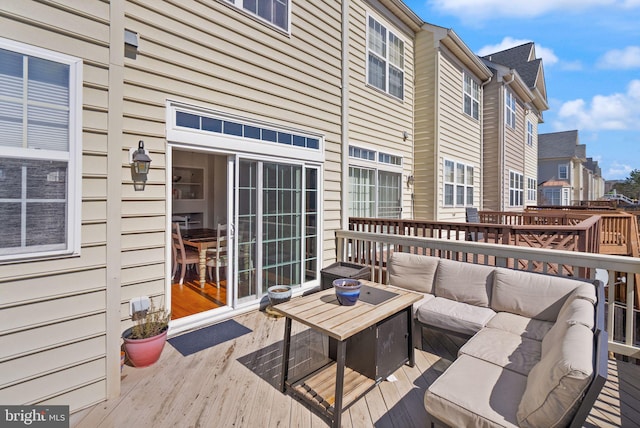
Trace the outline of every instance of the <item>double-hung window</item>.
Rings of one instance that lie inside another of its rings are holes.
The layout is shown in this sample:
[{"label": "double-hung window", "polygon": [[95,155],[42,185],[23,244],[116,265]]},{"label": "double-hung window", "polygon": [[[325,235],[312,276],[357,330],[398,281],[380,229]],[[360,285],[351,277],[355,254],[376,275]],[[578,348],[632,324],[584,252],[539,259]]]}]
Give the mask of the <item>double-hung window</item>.
[{"label": "double-hung window", "polygon": [[510,171],[509,188],[509,205],[512,207],[523,206],[523,196],[524,190],[523,175],[514,171]]},{"label": "double-hung window", "polygon": [[536,179],[529,177],[527,179],[527,201],[531,201],[535,202],[536,201],[537,191]]},{"label": "double-hung window", "polygon": [[569,174],[568,169],[569,171],[568,164],[560,164],[558,167],[558,179],[565,180],[569,178]]},{"label": "double-hung window", "polygon": [[464,88],[463,93],[464,109],[464,113],[472,117],[477,120],[479,119],[480,91],[480,86],[469,74],[465,72],[464,75]]},{"label": "double-hung window", "polygon": [[367,40],[367,83],[401,100],[404,98],[404,42],[395,34],[371,16],[368,17]]},{"label": "double-hung window", "polygon": [[81,115],[82,63],[80,59],[0,38],[0,222],[3,226],[0,242],[0,260],[8,260],[78,253],[80,244],[81,188]]},{"label": "double-hung window", "polygon": [[228,2],[245,11],[267,22],[288,32],[289,28],[290,0],[227,0]]},{"label": "double-hung window", "polygon": [[516,100],[514,95],[509,89],[505,89],[506,94],[505,95],[505,115],[506,124],[509,128],[515,129],[516,125]]},{"label": "double-hung window", "polygon": [[474,171],[474,167],[466,164],[445,159],[444,162],[444,206],[472,206],[474,197],[474,181],[473,177]]},{"label": "double-hung window", "polygon": [[528,120],[527,121],[527,144],[529,147],[533,147],[534,131],[534,126],[532,121]]},{"label": "double-hung window", "polygon": [[349,169],[349,216],[360,217],[400,218],[402,208],[401,201],[402,157],[400,156],[354,146],[349,146],[349,155],[352,160]]}]

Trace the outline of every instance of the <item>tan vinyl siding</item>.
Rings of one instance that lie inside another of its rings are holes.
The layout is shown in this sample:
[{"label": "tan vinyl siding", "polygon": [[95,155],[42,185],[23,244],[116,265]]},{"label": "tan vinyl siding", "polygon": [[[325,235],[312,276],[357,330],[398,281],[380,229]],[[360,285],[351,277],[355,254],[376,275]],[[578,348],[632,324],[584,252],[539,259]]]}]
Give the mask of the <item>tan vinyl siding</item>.
[{"label": "tan vinyl siding", "polygon": [[17,262],[0,265],[0,286],[2,297],[0,304],[0,372],[4,374],[0,380],[0,401],[4,404],[66,404],[74,411],[104,400],[106,387],[106,274],[106,164],[107,154],[106,125],[108,121],[109,3],[77,1],[48,3],[25,1],[5,2],[0,13],[0,37],[17,40],[27,44],[77,57],[83,59],[82,119],[83,135],[81,255],[77,257],[65,257],[48,260]]},{"label": "tan vinyl siding", "polygon": [[415,203],[414,210],[416,219],[424,219],[431,220],[435,218],[437,186],[436,173],[437,169],[436,152],[435,107],[438,102],[436,87],[437,82],[436,63],[437,50],[434,46],[434,36],[432,32],[423,30],[418,33],[416,43],[416,70],[420,72],[416,74],[416,103],[414,115],[415,134],[414,139],[415,167],[414,171],[415,181],[413,188],[415,196]]},{"label": "tan vinyl siding", "polygon": [[448,159],[474,167],[474,206],[478,207],[479,195],[481,148],[480,140],[481,138],[480,121],[465,114],[463,110],[463,95],[464,69],[444,49],[440,51],[438,75],[440,82],[438,120],[438,161],[437,165],[439,181],[437,188],[437,203],[440,208],[436,220],[445,221],[465,221],[465,207],[443,207],[444,196],[443,191],[444,172],[443,167],[444,159]]},{"label": "tan vinyl siding", "polygon": [[[390,18],[389,12],[385,15],[381,12],[372,8],[367,2],[355,1],[350,4],[349,29],[349,108],[348,121],[349,133],[348,138],[349,144],[376,150],[403,157],[402,196],[403,218],[411,218],[411,194],[406,185],[406,177],[413,172],[413,147],[414,57],[414,32],[407,27],[396,25],[398,19]],[[366,70],[367,64],[367,12],[404,41],[404,99],[400,100],[367,84]],[[407,141],[402,140],[404,130],[409,134]]]},{"label": "tan vinyl siding", "polygon": [[501,188],[503,184],[503,179],[501,157],[501,143],[500,138],[504,131],[500,128],[504,126],[502,109],[504,109],[502,93],[503,89],[502,84],[495,82],[495,79],[485,86],[483,93],[483,143],[484,147],[483,154],[483,209],[488,210],[501,210]]},{"label": "tan vinyl siding", "polygon": [[[503,178],[504,198],[504,204],[505,210],[521,211],[524,206],[517,206],[511,207],[509,204],[509,172],[513,171],[523,175],[524,179],[525,193],[526,198],[525,154],[524,156],[525,138],[525,130],[524,107],[521,101],[516,96],[516,125],[514,129],[505,125],[505,165]],[[523,200],[524,204],[527,201]]]}]

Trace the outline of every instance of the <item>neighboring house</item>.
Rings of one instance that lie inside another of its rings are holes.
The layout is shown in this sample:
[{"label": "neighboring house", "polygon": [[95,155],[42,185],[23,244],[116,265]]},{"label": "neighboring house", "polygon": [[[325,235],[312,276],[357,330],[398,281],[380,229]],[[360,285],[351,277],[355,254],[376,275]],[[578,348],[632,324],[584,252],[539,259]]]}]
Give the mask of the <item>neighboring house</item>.
[{"label": "neighboring house", "polygon": [[418,35],[416,45],[416,95],[414,147],[415,179],[413,185],[415,218],[442,221],[465,221],[465,207],[480,207],[482,175],[482,154],[483,88],[492,76],[491,71],[483,63],[466,45],[453,30],[425,23]]},{"label": "neighboring house", "polygon": [[534,43],[527,43],[519,46],[481,57],[485,64],[492,70],[494,77],[484,89],[483,124],[483,175],[482,208],[486,210],[513,211],[520,211],[527,206],[537,204],[538,124],[543,121],[542,114],[548,107],[542,60],[536,58]]},{"label": "neighboring house", "polygon": [[600,199],[605,193],[605,181],[602,175],[601,167],[599,166],[598,161],[592,160],[594,159],[588,156],[584,165],[584,170],[583,174],[586,176],[587,188],[583,194],[588,201],[594,201]]},{"label": "neighboring house", "polygon": [[[230,224],[230,260],[236,260],[236,252],[250,259],[246,266],[228,266],[228,299],[221,308],[171,322],[174,333],[257,308],[272,283],[293,284],[297,293],[318,286],[321,268],[335,259],[333,231],[345,226],[349,215],[411,216],[411,190],[404,186],[413,169],[414,35],[424,23],[399,0],[340,2],[328,1],[266,0],[259,9],[239,0],[166,2],[114,0],[110,2],[77,2],[73,7],[41,2],[4,2],[0,13],[0,178],[0,219],[5,226],[0,245],[0,404],[68,404],[73,412],[120,394],[120,333],[130,325],[129,301],[137,296],[149,296],[157,304],[171,305],[171,219],[198,225]],[[130,153],[142,139],[152,163],[145,190],[135,192]]]},{"label": "neighboring house", "polygon": [[[578,205],[583,201],[596,200],[604,195],[604,182],[598,162],[586,157],[586,145],[580,144],[578,130],[539,134],[538,179],[541,184],[541,204],[552,205]],[[559,182],[564,182],[563,186],[559,186]],[[557,183],[552,186],[548,183]],[[561,193],[560,199],[557,194]]]},{"label": "neighboring house", "polygon": [[414,169],[413,148],[413,120],[415,96],[414,84],[415,66],[414,54],[415,34],[424,22],[400,1],[360,1],[349,3],[348,96],[346,103],[348,114],[348,158],[344,159],[344,166],[348,168],[348,194],[343,194],[342,201],[348,201],[348,210],[343,227],[350,216],[363,217],[412,218],[411,205],[411,187],[406,184]]}]

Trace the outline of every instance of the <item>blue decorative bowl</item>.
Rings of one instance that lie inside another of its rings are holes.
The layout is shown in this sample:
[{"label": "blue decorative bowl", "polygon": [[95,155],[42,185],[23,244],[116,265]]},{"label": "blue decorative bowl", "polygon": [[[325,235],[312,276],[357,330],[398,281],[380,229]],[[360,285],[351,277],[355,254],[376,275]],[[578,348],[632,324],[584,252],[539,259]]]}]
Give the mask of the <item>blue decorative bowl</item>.
[{"label": "blue decorative bowl", "polygon": [[355,304],[360,296],[361,282],[355,279],[341,278],[333,281],[333,285],[336,293],[337,298],[340,304],[346,306],[351,306]]}]

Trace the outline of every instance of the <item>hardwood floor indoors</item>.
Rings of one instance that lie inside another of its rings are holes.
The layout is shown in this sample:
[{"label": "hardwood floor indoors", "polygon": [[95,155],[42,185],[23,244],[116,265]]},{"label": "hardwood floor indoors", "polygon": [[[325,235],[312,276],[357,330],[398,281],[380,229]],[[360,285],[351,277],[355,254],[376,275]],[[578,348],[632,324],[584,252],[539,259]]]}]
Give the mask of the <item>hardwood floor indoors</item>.
[{"label": "hardwood floor indoors", "polygon": [[[188,269],[182,286],[177,282],[172,282],[171,317],[173,320],[220,307],[225,305],[227,301],[227,288],[225,279],[220,281],[220,288],[217,288],[214,282],[207,281],[204,288],[200,287],[198,272],[194,269]],[[221,275],[223,279],[227,275]]]}]

